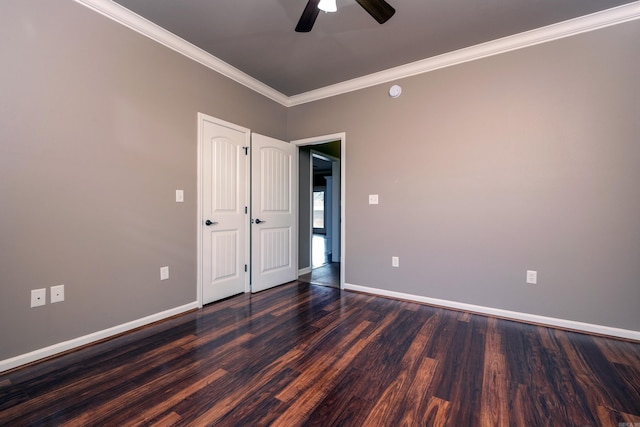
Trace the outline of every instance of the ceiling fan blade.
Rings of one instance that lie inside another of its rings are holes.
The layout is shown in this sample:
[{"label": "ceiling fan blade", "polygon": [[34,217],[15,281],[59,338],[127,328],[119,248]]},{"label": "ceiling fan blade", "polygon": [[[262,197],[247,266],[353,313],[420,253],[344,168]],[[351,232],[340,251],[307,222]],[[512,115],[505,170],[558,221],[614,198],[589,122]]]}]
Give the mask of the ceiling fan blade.
[{"label": "ceiling fan blade", "polygon": [[295,29],[296,32],[308,32],[312,29],[317,17],[319,12],[318,5],[320,0],[309,0],[301,16]]},{"label": "ceiling fan blade", "polygon": [[394,15],[395,9],[384,0],[356,0],[377,22],[381,24],[385,23],[389,19]]}]

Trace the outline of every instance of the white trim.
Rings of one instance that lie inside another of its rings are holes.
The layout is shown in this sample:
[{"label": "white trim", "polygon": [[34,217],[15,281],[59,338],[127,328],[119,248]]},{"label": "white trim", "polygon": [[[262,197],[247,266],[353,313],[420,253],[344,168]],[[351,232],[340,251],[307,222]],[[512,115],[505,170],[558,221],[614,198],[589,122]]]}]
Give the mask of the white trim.
[{"label": "white trim", "polygon": [[583,33],[622,23],[640,18],[640,0],[636,2],[577,18],[480,44],[400,66],[318,89],[289,97],[287,106],[295,106],[389,82],[484,58]]},{"label": "white trim", "polygon": [[[311,191],[309,203],[311,205],[313,198],[313,181],[314,177],[313,172],[313,157],[321,158],[332,163],[332,177],[338,176],[338,183],[341,189],[341,176],[339,176],[341,170],[341,159],[316,151],[312,149],[310,152],[311,157],[310,166],[310,179],[312,191]],[[332,245],[332,257],[331,262],[335,262],[336,256],[339,262],[341,249],[335,246],[335,241],[340,239],[336,239],[336,231],[336,227],[332,226],[332,233],[331,237]],[[335,211],[334,206],[339,206],[335,203],[335,183],[332,187],[332,210],[329,214],[332,218],[332,224],[336,222],[340,223],[340,213]],[[313,225],[313,209],[310,209],[310,225]],[[313,239],[313,226],[311,226],[309,230],[310,234],[310,243]],[[311,245],[309,254],[311,262],[313,263],[312,245]]]},{"label": "white trim", "polygon": [[311,273],[312,271],[312,267],[304,267],[306,268],[299,269],[298,272],[298,276],[299,276]]},{"label": "white trim", "polygon": [[[316,145],[335,141],[339,140],[344,141],[346,140],[346,132],[339,132],[341,133],[336,133],[314,137],[312,137],[296,140],[291,141],[290,143],[300,146],[311,145]],[[341,155],[344,154],[341,149]]]},{"label": "white trim", "polygon": [[345,285],[346,255],[346,166],[346,132],[325,135],[290,141],[290,143],[298,146],[315,145],[339,140],[341,149],[340,156],[340,173],[341,177],[340,188],[341,195],[340,228],[340,264],[340,288],[343,289]]},{"label": "white trim", "polygon": [[202,225],[203,221],[202,210],[202,187],[203,165],[202,167],[203,145],[202,140],[204,133],[204,122],[209,116],[199,112],[197,114],[197,172],[197,196],[196,201],[197,205],[196,218],[197,223],[196,232],[197,251],[196,256],[197,267],[196,272],[197,302],[199,308],[203,308],[203,293],[202,254],[203,247],[202,236]]},{"label": "white trim", "polygon": [[79,3],[173,50],[223,75],[262,95],[283,105],[287,105],[288,100],[286,96],[236,68],[172,33],[116,3],[109,0],[73,0]]},{"label": "white trim", "polygon": [[568,320],[506,310],[501,309],[470,304],[415,295],[345,283],[343,289],[367,293],[381,296],[424,303],[449,308],[504,318],[513,320],[550,326],[566,329],[634,340],[640,341],[640,331],[636,331]]},{"label": "white trim", "polygon": [[0,372],[15,368],[19,366],[52,356],[101,340],[156,322],[181,314],[199,307],[197,302],[193,302],[188,304],[177,307],[132,321],[93,333],[59,343],[24,354],[0,361]]},{"label": "white trim", "polygon": [[[203,157],[204,143],[203,139],[204,131],[204,122],[207,121],[217,125],[230,128],[245,134],[245,138],[244,142],[246,147],[251,147],[251,130],[247,128],[198,112],[197,115],[197,176],[197,227],[196,231],[197,251],[197,275],[196,279],[197,293],[197,301],[200,308],[203,306],[203,277],[202,270],[203,266],[202,251],[203,225],[204,219],[202,215],[203,197],[203,190],[204,186],[203,179]],[[247,205],[248,212],[251,213],[250,180],[250,162],[248,161],[246,171],[246,193],[245,197]],[[250,269],[250,229],[248,227],[245,240],[245,262]],[[248,271],[245,275],[245,293],[250,292],[250,275]],[[249,227],[249,214],[247,214],[246,226]]]},{"label": "white trim", "polygon": [[640,0],[635,2],[521,33],[400,66],[289,97],[281,93],[201,49],[119,5],[108,0],[73,0],[191,59],[287,107],[294,106],[425,73],[443,68],[532,46],[634,20],[640,19]]}]

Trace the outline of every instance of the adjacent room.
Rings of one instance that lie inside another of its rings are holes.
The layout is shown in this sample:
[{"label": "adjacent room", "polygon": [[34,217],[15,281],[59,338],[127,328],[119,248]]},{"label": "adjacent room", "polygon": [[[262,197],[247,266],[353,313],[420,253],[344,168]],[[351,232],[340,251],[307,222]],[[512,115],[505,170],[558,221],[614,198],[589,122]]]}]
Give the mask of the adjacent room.
[{"label": "adjacent room", "polygon": [[351,0],[319,0],[202,1],[86,0],[8,0],[0,3],[0,196],[0,425],[302,425],[601,426],[640,425],[640,96],[640,2],[624,0],[543,0],[451,1]]}]

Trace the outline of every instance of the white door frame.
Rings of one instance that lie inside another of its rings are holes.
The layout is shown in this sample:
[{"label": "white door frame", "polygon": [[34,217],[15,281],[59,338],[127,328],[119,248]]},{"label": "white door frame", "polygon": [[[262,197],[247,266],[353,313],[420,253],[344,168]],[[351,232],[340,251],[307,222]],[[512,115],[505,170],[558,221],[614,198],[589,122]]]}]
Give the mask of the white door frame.
[{"label": "white door frame", "polygon": [[[205,121],[234,129],[245,134],[245,146],[250,147],[251,130],[237,125],[199,112],[197,115],[198,135],[197,150],[197,228],[196,232],[197,250],[197,302],[200,309],[203,305],[203,276],[202,272],[203,264],[203,245],[202,241],[203,233],[203,223],[204,219],[202,215],[203,199],[204,194],[203,191],[204,186],[203,179],[204,175],[203,170],[203,162],[204,134],[203,130]],[[250,258],[250,232],[249,215],[247,215],[245,239],[245,262],[248,266]],[[250,168],[247,168],[246,187],[247,196],[246,194],[247,207],[250,213],[250,205],[251,201],[249,195],[250,185]],[[247,272],[245,275],[245,293],[250,291],[250,276]]]},{"label": "white door frame", "polygon": [[[327,214],[330,218],[329,222],[332,224],[331,228],[331,239],[332,245],[331,249],[332,255],[332,262],[339,262],[341,250],[337,243],[340,241],[340,232],[339,228],[332,225],[340,222],[340,213],[337,207],[340,206],[339,199],[336,199],[336,195],[342,191],[333,191],[337,184],[333,184],[331,191],[327,191],[331,196],[330,204],[331,208]],[[340,159],[312,149],[310,152],[311,156],[310,167],[310,171],[311,193],[313,193],[313,156],[332,162],[332,172],[331,176],[335,182],[336,175],[339,179],[336,181],[341,185],[341,177],[340,171],[341,163]],[[313,238],[313,225],[309,229],[311,242]],[[311,208],[311,220],[313,223],[313,208]],[[312,259],[312,245],[310,246],[310,259]],[[329,235],[325,226],[325,234]]]},{"label": "white door frame", "polygon": [[[346,214],[345,216],[346,208],[346,132],[331,134],[291,141],[291,144],[302,146],[316,145],[340,140],[340,205],[340,263],[340,289],[344,289],[345,280],[346,258]],[[310,258],[310,263],[313,261]]]}]

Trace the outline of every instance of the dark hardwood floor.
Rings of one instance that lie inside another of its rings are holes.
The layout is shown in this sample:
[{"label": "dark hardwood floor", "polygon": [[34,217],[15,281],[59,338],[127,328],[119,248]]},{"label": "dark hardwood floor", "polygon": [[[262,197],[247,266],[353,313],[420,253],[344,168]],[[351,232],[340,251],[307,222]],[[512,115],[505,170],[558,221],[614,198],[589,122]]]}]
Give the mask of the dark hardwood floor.
[{"label": "dark hardwood floor", "polygon": [[640,344],[551,329],[297,282],[253,295],[240,295],[204,308],[48,361],[0,375],[0,426],[42,425],[97,426],[149,425],[294,426],[616,426],[640,426]]},{"label": "dark hardwood floor", "polygon": [[314,267],[310,273],[299,276],[299,280],[310,283],[338,288],[340,287],[340,263],[330,262],[318,267]]}]

